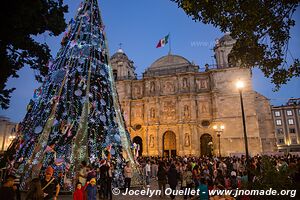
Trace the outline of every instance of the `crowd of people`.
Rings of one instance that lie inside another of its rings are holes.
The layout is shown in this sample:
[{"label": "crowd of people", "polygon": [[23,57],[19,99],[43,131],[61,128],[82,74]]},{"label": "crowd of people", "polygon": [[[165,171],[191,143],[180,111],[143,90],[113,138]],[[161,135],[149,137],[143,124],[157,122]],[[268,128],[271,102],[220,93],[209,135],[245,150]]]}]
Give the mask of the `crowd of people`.
[{"label": "crowd of people", "polygon": [[[245,156],[239,157],[225,157],[221,158],[213,157],[186,157],[163,158],[161,157],[139,157],[137,160],[137,165],[133,166],[129,161],[124,166],[124,189],[131,188],[131,181],[134,175],[136,167],[138,168],[143,181],[140,186],[146,188],[160,189],[162,198],[167,187],[172,190],[181,189],[193,189],[200,190],[200,197],[184,194],[182,199],[195,198],[205,199],[214,198],[209,196],[209,190],[218,189],[227,189],[234,190],[249,187],[253,182],[258,181],[259,174],[264,170],[261,156],[255,156],[248,160],[248,166]],[[114,174],[114,168],[113,164],[106,160],[102,160],[96,169],[86,162],[82,160],[76,179],[76,183],[73,194],[73,200],[96,200],[98,195],[100,199],[112,199],[112,185]],[[42,178],[36,178],[31,181],[30,189],[26,195],[26,200],[52,199],[56,200],[60,191],[65,189],[63,174],[58,173],[58,176],[54,177],[54,172],[53,168],[49,166],[45,171]],[[296,156],[287,155],[285,156],[269,156],[268,158],[277,171],[288,171],[291,182],[299,185],[300,177],[300,157]],[[8,175],[1,186],[0,193],[1,197],[6,196],[10,199],[21,200],[18,190],[19,178],[14,175]],[[176,195],[172,194],[170,196],[173,200]],[[234,199],[232,196],[226,199]]]}]

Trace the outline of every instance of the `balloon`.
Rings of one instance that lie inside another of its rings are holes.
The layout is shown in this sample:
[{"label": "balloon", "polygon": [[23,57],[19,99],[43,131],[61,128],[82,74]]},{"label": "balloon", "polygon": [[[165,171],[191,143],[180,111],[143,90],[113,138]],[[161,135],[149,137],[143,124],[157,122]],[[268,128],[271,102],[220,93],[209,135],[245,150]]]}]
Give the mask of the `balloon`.
[{"label": "balloon", "polygon": [[39,133],[42,132],[43,128],[41,126],[37,126],[34,131],[37,135]]},{"label": "balloon", "polygon": [[82,95],[82,91],[79,89],[75,91],[75,95],[77,96],[81,96]]},{"label": "balloon", "polygon": [[115,151],[112,147],[110,151],[111,155],[115,155]]},{"label": "balloon", "polygon": [[116,134],[115,133],[114,137],[117,142],[120,142],[121,140],[120,135]]}]

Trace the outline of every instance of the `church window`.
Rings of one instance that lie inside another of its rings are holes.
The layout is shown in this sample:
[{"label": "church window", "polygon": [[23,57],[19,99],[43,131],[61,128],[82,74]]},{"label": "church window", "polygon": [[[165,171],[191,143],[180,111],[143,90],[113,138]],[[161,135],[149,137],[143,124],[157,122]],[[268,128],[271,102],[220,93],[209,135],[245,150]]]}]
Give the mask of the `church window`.
[{"label": "church window", "polygon": [[278,136],[279,135],[283,134],[283,129],[282,128],[278,128],[277,131]]},{"label": "church window", "polygon": [[295,128],[290,128],[289,131],[289,133],[294,134],[295,134]]},{"label": "church window", "polygon": [[275,111],[275,116],[278,117],[280,116],[280,111]]},{"label": "church window", "polygon": [[294,120],[292,119],[288,119],[288,123],[289,125],[293,125],[294,124]]},{"label": "church window", "polygon": [[277,126],[282,125],[282,121],[280,120],[276,120],[276,125],[279,125]]}]

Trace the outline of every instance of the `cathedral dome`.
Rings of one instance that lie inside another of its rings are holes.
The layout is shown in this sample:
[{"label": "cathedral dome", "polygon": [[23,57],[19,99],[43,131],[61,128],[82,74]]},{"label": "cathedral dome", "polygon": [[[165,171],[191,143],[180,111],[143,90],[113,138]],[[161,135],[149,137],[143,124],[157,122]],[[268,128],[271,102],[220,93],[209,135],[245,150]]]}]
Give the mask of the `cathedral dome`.
[{"label": "cathedral dome", "polygon": [[179,73],[192,72],[194,72],[199,71],[199,67],[193,64],[185,58],[181,56],[177,55],[171,55],[169,54],[158,59],[153,63],[146,70],[143,74],[144,77],[154,76],[167,75]]},{"label": "cathedral dome", "polygon": [[191,63],[185,58],[181,56],[175,55],[166,55],[168,56],[164,56],[156,60],[148,69],[150,70],[154,70],[164,68],[172,68],[176,67],[176,68],[180,66],[189,66]]}]

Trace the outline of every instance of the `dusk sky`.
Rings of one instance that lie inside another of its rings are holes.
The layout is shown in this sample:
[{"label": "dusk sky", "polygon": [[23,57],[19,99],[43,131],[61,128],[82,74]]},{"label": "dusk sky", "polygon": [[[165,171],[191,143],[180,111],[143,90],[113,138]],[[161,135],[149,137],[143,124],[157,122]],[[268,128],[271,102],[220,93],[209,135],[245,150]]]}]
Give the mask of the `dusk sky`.
[{"label": "dusk sky", "polygon": [[[170,33],[172,50],[172,54],[180,55],[203,68],[206,63],[210,64],[214,64],[213,53],[213,47],[216,39],[222,37],[223,34],[216,28],[210,25],[206,25],[199,22],[195,22],[182,11],[175,3],[168,0],[99,0],[99,4],[103,19],[109,47],[110,55],[116,52],[119,47],[119,43],[123,43],[122,48],[129,58],[134,61],[139,78],[148,66],[149,67],[156,59],[168,54],[168,46],[157,49],[156,45],[160,39]],[[21,121],[25,115],[28,102],[32,98],[34,89],[40,86],[34,79],[34,71],[27,67],[19,71],[20,78],[16,79],[10,79],[8,83],[8,88],[17,87],[12,95],[10,108],[6,110],[0,110],[0,115],[8,117],[15,122]],[[254,90],[262,94],[271,100],[272,105],[280,105],[285,103],[291,97],[300,97],[300,77],[294,78],[287,85],[283,85],[281,89],[276,93],[271,90],[275,87],[263,75],[259,70],[255,69],[253,72],[253,84]],[[292,58],[300,58],[300,9],[298,8],[293,17],[296,21],[296,25],[291,31],[291,39],[289,45],[290,53],[287,57],[287,62],[291,64]],[[51,37],[45,33],[37,38],[38,41],[47,43],[51,49],[54,58],[60,46],[60,42],[63,34],[57,37]],[[64,1],[69,7],[69,12],[65,16],[67,22],[75,16],[80,0],[66,0]]]}]

